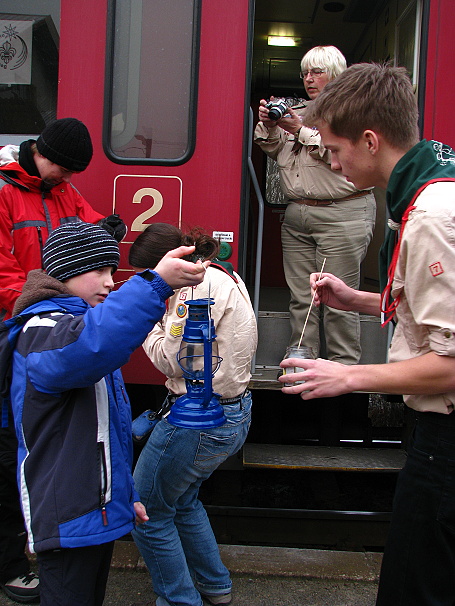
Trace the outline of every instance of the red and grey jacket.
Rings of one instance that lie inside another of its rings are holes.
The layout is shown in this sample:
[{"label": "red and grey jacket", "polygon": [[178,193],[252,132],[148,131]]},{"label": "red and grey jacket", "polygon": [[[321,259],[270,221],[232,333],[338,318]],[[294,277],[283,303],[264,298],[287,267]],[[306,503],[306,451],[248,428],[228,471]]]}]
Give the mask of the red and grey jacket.
[{"label": "red and grey jacket", "polygon": [[22,291],[28,272],[42,267],[42,248],[50,232],[62,223],[80,220],[90,223],[98,223],[104,216],[96,212],[72,185],[63,182],[48,191],[41,191],[42,179],[30,175],[16,162],[10,162],[0,168],[0,177],[5,183],[0,190],[0,319],[10,318],[15,301]]}]

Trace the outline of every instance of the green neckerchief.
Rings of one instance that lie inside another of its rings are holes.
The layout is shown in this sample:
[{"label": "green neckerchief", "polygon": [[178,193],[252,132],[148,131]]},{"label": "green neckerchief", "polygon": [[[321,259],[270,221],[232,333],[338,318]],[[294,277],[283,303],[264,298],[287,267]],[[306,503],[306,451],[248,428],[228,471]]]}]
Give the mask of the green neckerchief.
[{"label": "green neckerchief", "polygon": [[[386,194],[387,207],[391,218],[395,223],[400,223],[403,215],[414,195],[421,186],[433,179],[455,178],[455,153],[450,147],[438,142],[422,140],[408,151],[397,163],[390,177]],[[379,262],[380,276],[380,291],[383,292],[388,280],[387,271],[391,261],[396,241],[396,236],[398,232],[393,230],[389,227],[380,251]]]},{"label": "green neckerchief", "polygon": [[239,282],[238,281],[234,274],[234,269],[233,265],[229,262],[227,261],[223,261],[217,258],[213,258],[215,259],[212,259],[211,266],[220,270],[229,275],[237,283]]}]

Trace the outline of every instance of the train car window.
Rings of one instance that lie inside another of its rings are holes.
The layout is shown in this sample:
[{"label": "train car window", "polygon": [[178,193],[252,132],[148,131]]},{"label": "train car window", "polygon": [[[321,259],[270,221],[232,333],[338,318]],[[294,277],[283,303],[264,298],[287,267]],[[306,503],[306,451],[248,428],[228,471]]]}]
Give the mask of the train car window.
[{"label": "train car window", "polygon": [[197,56],[199,24],[199,0],[124,0],[110,3],[112,29],[108,37],[108,51],[112,60],[108,66],[107,108],[105,124],[105,148],[109,156],[118,163],[180,164],[188,159],[193,150],[197,72]]},{"label": "train car window", "polygon": [[0,144],[13,143],[24,140],[24,135],[34,136],[40,133],[45,125],[56,118],[58,75],[60,8],[60,0],[1,0],[0,20]]}]

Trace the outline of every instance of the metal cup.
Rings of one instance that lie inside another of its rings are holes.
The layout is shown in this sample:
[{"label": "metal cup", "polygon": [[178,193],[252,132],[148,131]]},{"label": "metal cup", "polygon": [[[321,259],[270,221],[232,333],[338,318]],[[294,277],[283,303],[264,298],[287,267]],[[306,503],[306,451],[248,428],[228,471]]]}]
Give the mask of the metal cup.
[{"label": "metal cup", "polygon": [[[286,348],[286,353],[283,359],[291,358],[314,359],[314,353],[312,348],[303,346],[290,346]],[[283,369],[283,375],[287,374],[300,372],[304,370],[303,368],[299,367],[289,367]],[[304,383],[306,381],[297,381],[293,383],[284,383],[284,385],[288,387]]]}]

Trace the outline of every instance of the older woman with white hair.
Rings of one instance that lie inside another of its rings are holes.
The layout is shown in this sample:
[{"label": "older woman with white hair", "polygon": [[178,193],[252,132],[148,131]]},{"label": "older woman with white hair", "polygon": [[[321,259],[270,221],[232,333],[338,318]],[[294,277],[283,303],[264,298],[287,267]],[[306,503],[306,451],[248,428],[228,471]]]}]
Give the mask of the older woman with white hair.
[{"label": "older woman with white hair", "polygon": [[[281,186],[287,205],[281,234],[285,277],[290,290],[290,319],[292,331],[289,345],[298,345],[311,301],[309,281],[310,274],[320,271],[325,258],[324,270],[333,273],[354,288],[359,288],[361,262],[365,256],[373,233],[376,209],[375,200],[371,190],[360,191],[342,175],[331,170],[331,152],[324,148],[318,130],[303,125],[302,120],[308,106],[319,94],[327,83],[346,69],[346,59],[335,46],[318,46],[308,51],[301,60],[301,76],[305,90],[310,100],[288,109],[280,119],[276,119],[264,99],[260,101],[259,120],[254,133],[254,140],[268,156],[277,161]],[[357,313],[325,308],[323,318],[327,358],[347,364],[356,364],[360,358],[360,320]],[[302,344],[313,349],[315,356],[320,355],[319,316],[314,312],[308,319]]]}]

